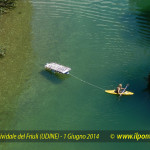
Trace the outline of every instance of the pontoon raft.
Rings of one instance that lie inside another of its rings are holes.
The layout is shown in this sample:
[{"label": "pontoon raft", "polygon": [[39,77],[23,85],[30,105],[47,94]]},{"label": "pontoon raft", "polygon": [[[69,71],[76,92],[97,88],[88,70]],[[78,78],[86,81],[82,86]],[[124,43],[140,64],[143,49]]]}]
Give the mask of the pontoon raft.
[{"label": "pontoon raft", "polygon": [[70,72],[71,68],[55,63],[51,62],[53,63],[48,63],[45,65],[45,69],[49,71],[51,71],[55,73],[56,72],[64,74],[69,74],[69,70]]}]

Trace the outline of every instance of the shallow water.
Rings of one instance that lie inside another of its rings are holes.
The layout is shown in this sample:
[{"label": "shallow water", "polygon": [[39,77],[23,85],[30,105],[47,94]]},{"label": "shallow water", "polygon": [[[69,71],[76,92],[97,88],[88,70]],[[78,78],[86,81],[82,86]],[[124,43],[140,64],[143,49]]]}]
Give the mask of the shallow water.
[{"label": "shallow water", "polygon": [[[12,123],[9,124],[8,128],[13,129],[39,129],[56,130],[54,129],[66,130],[70,129],[77,130],[81,129],[85,130],[112,129],[149,129],[150,122],[149,118],[150,94],[146,91],[147,83],[144,77],[147,77],[150,69],[150,47],[150,22],[147,10],[149,4],[145,0],[145,5],[137,0],[122,1],[116,0],[102,0],[96,1],[82,0],[78,1],[72,0],[67,1],[65,0],[46,0],[42,1],[32,0],[31,3],[33,8],[33,12],[31,24],[32,46],[34,56],[29,59],[33,60],[34,67],[31,71],[30,79],[26,83],[22,84],[23,92],[19,92],[16,98],[17,104],[15,108],[15,114],[11,117]],[[119,99],[117,96],[106,94],[104,91],[84,83],[71,76],[64,78],[60,78],[43,70],[45,63],[54,61],[72,68],[71,73],[81,79],[98,86],[103,89],[114,89],[120,82],[125,86],[128,82],[130,85],[128,89],[136,94],[132,96],[123,96]],[[24,147],[24,149],[33,149],[49,148],[50,145],[53,149],[91,149],[92,147],[106,149],[116,149],[119,145],[124,149],[128,148],[133,149],[133,144],[85,144],[52,144],[19,143],[15,144],[9,144],[7,148],[11,147],[17,149]],[[150,146],[147,144],[136,145],[136,149]]]},{"label": "shallow water", "polygon": [[0,58],[0,91],[0,107],[1,105],[0,114],[0,125],[1,129],[6,129],[7,127],[10,128],[10,124],[15,124],[12,121],[16,112],[16,107],[17,109],[18,104],[17,100],[19,95],[23,90],[23,86],[27,80],[29,80],[31,72],[33,56],[33,54],[31,46],[31,20],[31,5],[28,4],[30,3],[19,2],[17,7],[6,14],[0,16],[0,47],[5,48],[6,50],[6,55],[4,58]]}]

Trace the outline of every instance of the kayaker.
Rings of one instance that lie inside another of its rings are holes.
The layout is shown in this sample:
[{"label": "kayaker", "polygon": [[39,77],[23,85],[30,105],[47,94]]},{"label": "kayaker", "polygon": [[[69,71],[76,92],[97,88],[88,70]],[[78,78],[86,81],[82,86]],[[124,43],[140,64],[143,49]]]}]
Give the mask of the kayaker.
[{"label": "kayaker", "polygon": [[119,84],[118,87],[117,87],[115,92],[119,94],[121,94],[122,89],[125,89],[123,88],[122,88],[122,84]]}]

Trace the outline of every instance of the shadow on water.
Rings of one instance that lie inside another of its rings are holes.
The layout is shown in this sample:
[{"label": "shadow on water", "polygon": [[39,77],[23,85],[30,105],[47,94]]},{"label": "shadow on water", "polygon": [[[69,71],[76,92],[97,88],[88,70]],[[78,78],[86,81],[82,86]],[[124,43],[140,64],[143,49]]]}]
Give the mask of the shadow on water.
[{"label": "shadow on water", "polygon": [[55,84],[60,84],[66,79],[70,77],[69,75],[64,74],[54,73],[50,71],[43,70],[39,73],[46,78],[48,80]]},{"label": "shadow on water", "polygon": [[144,0],[145,1],[135,0],[129,0],[129,4],[131,12],[135,15],[135,20],[132,21],[135,21],[136,28],[135,28],[138,35],[136,36],[140,36],[140,41],[143,43],[150,44],[150,1]]},{"label": "shadow on water", "polygon": [[[137,13],[135,13],[136,15],[136,24],[138,28],[137,31],[139,34],[141,38],[141,41],[144,41],[144,43],[149,43],[150,45],[150,1],[144,0],[143,1],[137,0],[131,0],[129,1],[131,8],[131,10],[134,10],[132,11]],[[148,92],[150,95],[150,73],[145,79],[147,83],[147,87],[142,91],[144,92]]]},{"label": "shadow on water", "polygon": [[[144,48],[144,45],[148,51],[150,44],[150,1],[144,0],[143,1],[139,0],[129,0],[129,7],[130,13],[128,13],[122,18],[125,20],[127,20],[127,30],[131,32],[127,33],[127,38],[125,39],[129,39],[133,40],[132,43],[139,44]],[[138,91],[138,95],[142,97],[141,98],[147,94],[145,93],[149,93],[150,95],[150,75],[143,75],[148,77],[145,77],[145,83],[143,78],[138,79],[135,84],[134,82],[133,84],[135,85],[135,91]],[[144,64],[148,66],[150,64]],[[143,88],[138,88],[141,87]],[[136,87],[137,85],[137,89]]]},{"label": "shadow on water", "polygon": [[145,79],[147,83],[147,87],[142,91],[147,92],[150,94],[150,73],[147,78],[146,76]]}]

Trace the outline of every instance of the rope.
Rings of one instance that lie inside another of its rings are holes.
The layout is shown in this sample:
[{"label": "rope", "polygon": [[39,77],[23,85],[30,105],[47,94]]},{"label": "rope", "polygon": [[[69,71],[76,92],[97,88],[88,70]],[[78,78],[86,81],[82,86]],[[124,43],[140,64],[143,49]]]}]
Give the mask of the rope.
[{"label": "rope", "polygon": [[106,90],[98,86],[93,84],[81,79],[78,77],[74,75],[70,74],[71,76],[84,83],[99,89],[102,90],[103,90],[105,91]]}]

